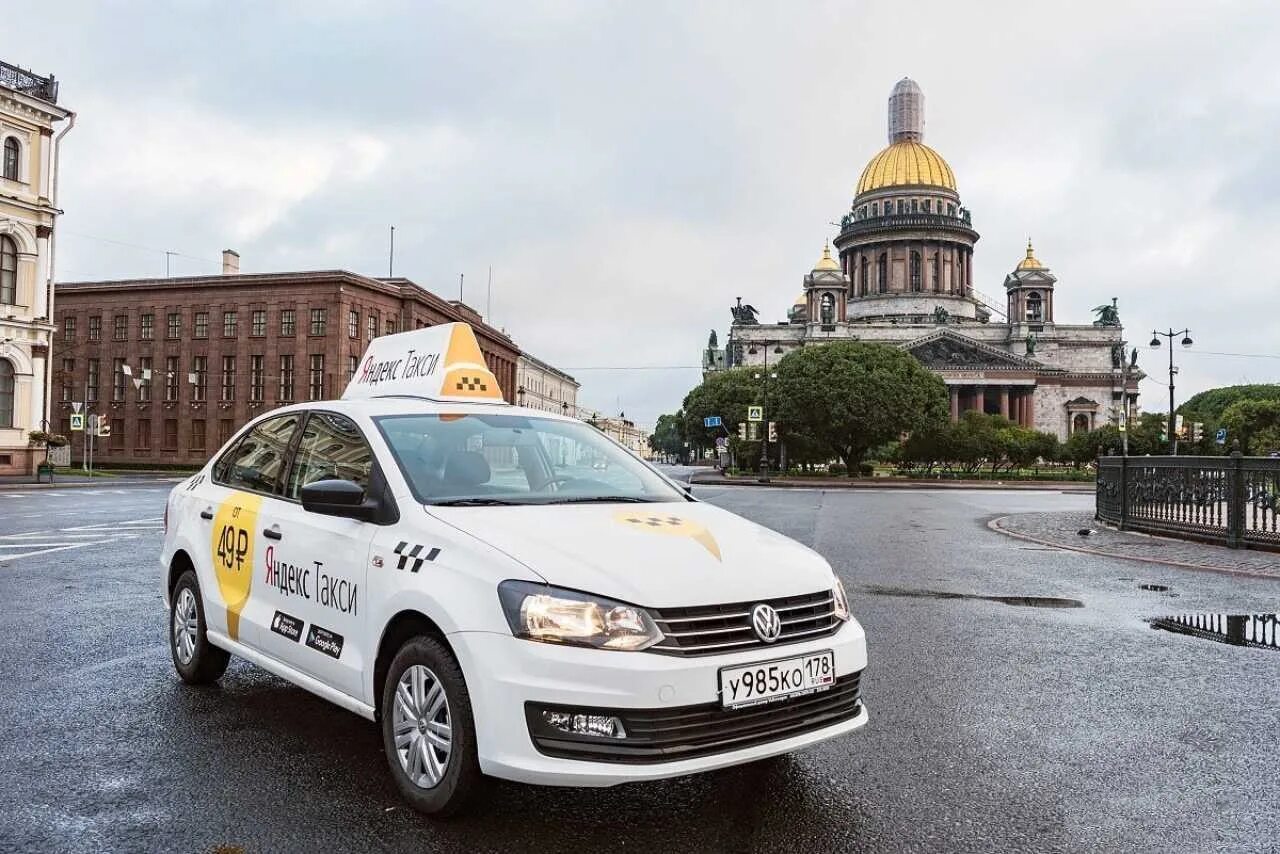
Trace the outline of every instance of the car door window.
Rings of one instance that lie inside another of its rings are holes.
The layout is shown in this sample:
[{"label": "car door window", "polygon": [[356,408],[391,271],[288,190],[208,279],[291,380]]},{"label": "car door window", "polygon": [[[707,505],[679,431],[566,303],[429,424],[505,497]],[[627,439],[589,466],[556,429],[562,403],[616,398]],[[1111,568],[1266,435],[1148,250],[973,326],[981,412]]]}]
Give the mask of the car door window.
[{"label": "car door window", "polygon": [[283,466],[289,445],[300,420],[300,414],[295,413],[268,419],[257,425],[216,463],[214,469],[215,481],[231,488],[270,494],[278,493]]},{"label": "car door window", "polygon": [[286,491],[286,498],[298,499],[303,486],[320,480],[338,479],[351,481],[367,489],[372,462],[372,452],[356,424],[347,417],[331,413],[314,412],[308,419],[295,454]]}]

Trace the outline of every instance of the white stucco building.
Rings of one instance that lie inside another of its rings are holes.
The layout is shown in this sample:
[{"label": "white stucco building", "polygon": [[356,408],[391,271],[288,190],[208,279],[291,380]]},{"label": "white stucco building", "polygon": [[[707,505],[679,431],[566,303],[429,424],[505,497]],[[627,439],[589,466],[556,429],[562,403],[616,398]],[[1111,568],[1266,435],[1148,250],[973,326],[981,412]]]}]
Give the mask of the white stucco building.
[{"label": "white stucco building", "polygon": [[522,352],[518,358],[516,377],[517,385],[516,396],[518,404],[544,411],[573,416],[577,411],[577,398],[580,385],[573,377],[541,360]]},{"label": "white stucco building", "polygon": [[52,275],[57,196],[59,142],[75,121],[73,113],[57,105],[57,82],[51,77],[42,77],[0,61],[0,474],[31,473],[37,457],[28,446],[28,433],[48,427],[48,392],[52,377],[53,300]]}]

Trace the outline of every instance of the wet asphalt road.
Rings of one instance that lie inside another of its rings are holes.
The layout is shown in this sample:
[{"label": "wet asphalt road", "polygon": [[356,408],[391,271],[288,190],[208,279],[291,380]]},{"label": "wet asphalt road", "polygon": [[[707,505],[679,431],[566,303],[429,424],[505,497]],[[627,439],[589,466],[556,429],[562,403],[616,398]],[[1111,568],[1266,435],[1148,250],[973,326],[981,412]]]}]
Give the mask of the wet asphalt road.
[{"label": "wet asphalt road", "polygon": [[[493,782],[468,816],[441,825],[403,807],[387,775],[375,726],[237,661],[217,688],[195,690],[178,683],[169,660],[155,569],[163,488],[0,494],[0,744],[0,851],[211,851],[226,845],[250,851],[745,851],[1276,850],[1280,821],[1280,653],[1236,648],[1151,630],[1142,617],[1197,610],[1255,612],[1280,610],[1280,584],[1046,550],[990,532],[984,522],[998,514],[1087,507],[1089,496],[979,491],[837,492],[696,487],[696,494],[813,545],[837,566],[868,634],[871,662],[863,684],[872,722],[855,735],[779,761],[663,782],[597,790],[547,789]],[[931,596],[930,592],[1077,598],[1084,607],[1046,609]],[[1137,589],[1143,582],[1169,585],[1162,595]]]}]

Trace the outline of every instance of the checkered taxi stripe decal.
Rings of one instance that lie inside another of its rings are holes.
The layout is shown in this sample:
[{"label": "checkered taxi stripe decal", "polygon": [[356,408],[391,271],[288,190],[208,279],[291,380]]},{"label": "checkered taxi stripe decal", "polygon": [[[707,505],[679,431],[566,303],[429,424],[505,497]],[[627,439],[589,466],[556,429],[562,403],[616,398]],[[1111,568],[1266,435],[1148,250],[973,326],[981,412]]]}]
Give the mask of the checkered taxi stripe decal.
[{"label": "checkered taxi stripe decal", "polygon": [[440,552],[439,548],[431,548],[424,554],[425,545],[419,544],[411,545],[405,541],[400,541],[393,551],[399,558],[397,566],[397,570],[405,570],[411,560],[414,562],[409,570],[412,574],[419,572],[425,562],[434,561]]},{"label": "checkered taxi stripe decal", "polygon": [[461,391],[488,391],[488,387],[483,377],[473,377],[462,375],[456,385],[456,390]]}]

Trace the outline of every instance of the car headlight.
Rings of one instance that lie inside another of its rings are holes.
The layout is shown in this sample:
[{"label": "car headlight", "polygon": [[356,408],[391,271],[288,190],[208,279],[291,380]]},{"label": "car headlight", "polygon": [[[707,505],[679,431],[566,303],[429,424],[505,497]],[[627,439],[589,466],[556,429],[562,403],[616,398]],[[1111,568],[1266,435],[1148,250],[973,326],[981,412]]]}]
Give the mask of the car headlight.
[{"label": "car headlight", "polygon": [[847,597],[841,580],[837,578],[832,591],[834,603],[834,615],[842,621],[849,621],[851,618]]},{"label": "car headlight", "polygon": [[642,608],[602,597],[525,581],[507,580],[498,585],[498,593],[504,614],[515,636],[529,640],[622,651],[643,650],[661,641],[663,636],[650,615]]}]

